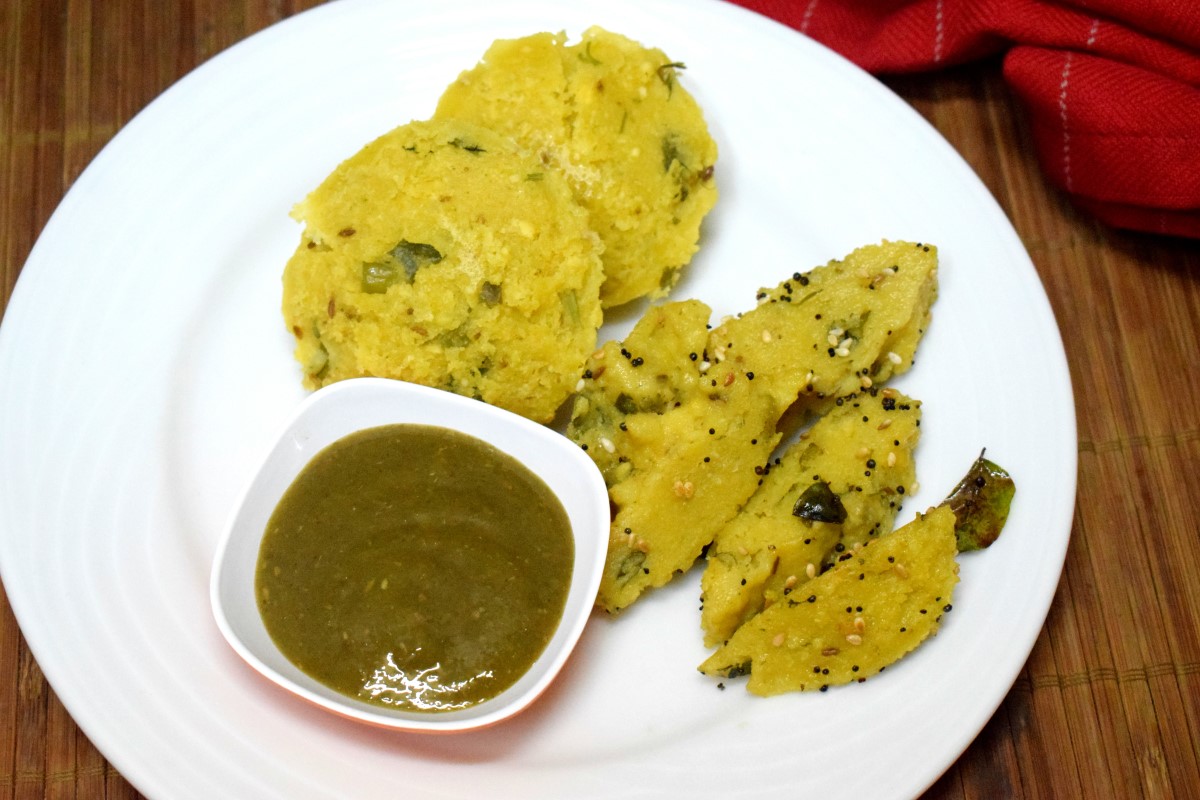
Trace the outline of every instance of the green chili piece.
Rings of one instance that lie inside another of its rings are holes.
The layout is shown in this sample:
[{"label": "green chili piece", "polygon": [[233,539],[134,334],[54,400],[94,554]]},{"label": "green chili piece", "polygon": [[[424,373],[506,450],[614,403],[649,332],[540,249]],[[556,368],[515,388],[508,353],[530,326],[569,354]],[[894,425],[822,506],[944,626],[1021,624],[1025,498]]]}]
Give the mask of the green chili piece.
[{"label": "green chili piece", "polygon": [[582,321],[578,302],[578,298],[574,290],[566,290],[559,293],[559,297],[567,317],[573,326],[579,326]]},{"label": "green chili piece", "polygon": [[623,583],[629,580],[642,569],[646,558],[646,553],[639,550],[632,550],[622,561],[618,569],[618,580]]},{"label": "green chili piece", "polygon": [[362,264],[361,288],[363,292],[371,294],[381,294],[386,292],[388,287],[397,282],[402,274],[398,265],[391,262],[373,262]]}]

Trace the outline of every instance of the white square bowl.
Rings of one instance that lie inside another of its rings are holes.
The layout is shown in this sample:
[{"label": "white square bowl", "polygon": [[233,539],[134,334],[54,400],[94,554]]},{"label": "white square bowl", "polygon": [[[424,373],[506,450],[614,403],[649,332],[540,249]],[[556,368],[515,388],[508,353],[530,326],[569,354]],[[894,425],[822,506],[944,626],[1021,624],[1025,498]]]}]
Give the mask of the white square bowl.
[{"label": "white square bowl", "polygon": [[[577,642],[593,608],[607,550],[610,515],[607,493],[600,471],[580,448],[552,429],[487,404],[439,390],[388,379],[364,378],[336,382],[314,393],[301,404],[261,466],[232,517],[216,552],[209,593],[216,621],[225,639],[248,664],[271,681],[320,707],[349,718],[387,728],[429,733],[464,731],[495,724],[527,708],[556,677]],[[562,617],[553,637],[531,668],[512,686],[494,698],[464,709],[432,713],[413,712],[373,705],[342,694],[309,677],[284,656],[270,636],[260,615],[255,594],[255,575],[261,540],[272,512],[297,475],[320,450],[353,432],[398,422],[443,427],[479,438],[518,460],[545,482],[566,509],[574,539],[575,554],[571,582]]]}]

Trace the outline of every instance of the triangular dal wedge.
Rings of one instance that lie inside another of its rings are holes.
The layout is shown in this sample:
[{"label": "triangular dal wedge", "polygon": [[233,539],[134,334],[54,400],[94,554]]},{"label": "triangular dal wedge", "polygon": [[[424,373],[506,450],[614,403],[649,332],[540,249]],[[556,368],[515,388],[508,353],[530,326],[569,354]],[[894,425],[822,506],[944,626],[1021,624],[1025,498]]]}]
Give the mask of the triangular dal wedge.
[{"label": "triangular dal wedge", "polygon": [[770,388],[778,402],[790,406],[799,394],[802,407],[820,414],[837,399],[881,383],[910,368],[919,341],[930,322],[932,305],[937,295],[937,250],[932,244],[884,241],[880,244],[861,247],[844,257],[805,273],[797,273],[774,288],[758,291],[758,308],[723,324],[711,333],[718,348],[727,335],[737,336],[736,358],[758,366],[763,382],[759,388]]},{"label": "triangular dal wedge", "polygon": [[[752,495],[777,443],[781,420],[798,398],[815,409],[830,407],[838,396],[850,395],[909,367],[916,335],[924,331],[936,292],[937,251],[927,245],[888,242],[858,249],[850,256],[788,279],[772,290],[761,292],[758,306],[707,331],[708,307],[694,300],[652,308],[623,343],[608,342],[589,358],[566,434],[590,453],[605,475],[614,511],[608,557],[597,603],[612,614],[626,607],[645,591],[663,585],[690,568],[716,534]],[[843,338],[830,345],[835,332]]]},{"label": "triangular dal wedge", "polygon": [[938,630],[942,617],[952,609],[952,593],[958,579],[954,512],[940,505],[889,535],[871,541],[852,556],[806,584],[803,590],[770,607],[740,627],[729,641],[698,667],[706,675],[728,678],[749,673],[748,691],[765,696],[863,681],[901,658]]},{"label": "triangular dal wedge", "polygon": [[765,462],[780,438],[775,428],[780,412],[769,395],[755,390],[753,381],[726,371],[715,388],[711,384],[717,371],[703,368],[700,354],[706,349],[709,308],[694,300],[653,307],[623,343],[609,342],[590,359],[583,392],[577,397],[568,434],[590,453],[605,477],[614,511],[607,559],[597,603],[612,614],[631,604],[645,590],[665,584],[679,572],[689,569],[720,526],[733,516],[758,483],[755,469]]},{"label": "triangular dal wedge", "polygon": [[803,591],[805,583],[822,571],[826,562],[849,556],[854,546],[891,531],[906,491],[915,481],[914,450],[919,437],[920,403],[889,389],[845,397],[768,467],[759,488],[731,522],[720,530],[709,549],[702,583],[702,623],[706,646],[718,646],[730,638],[738,627],[766,607]]}]

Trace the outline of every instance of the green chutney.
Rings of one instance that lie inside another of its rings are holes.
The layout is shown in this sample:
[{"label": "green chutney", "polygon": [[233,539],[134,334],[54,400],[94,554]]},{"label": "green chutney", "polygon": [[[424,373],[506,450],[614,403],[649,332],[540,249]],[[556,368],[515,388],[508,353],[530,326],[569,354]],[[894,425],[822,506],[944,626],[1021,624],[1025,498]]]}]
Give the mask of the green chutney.
[{"label": "green chutney", "polygon": [[574,542],[568,516],[555,494],[523,464],[489,444],[463,433],[432,426],[397,424],[362,430],[325,447],[298,475],[271,516],[259,552],[256,579],[257,602],[267,630],[284,655],[309,676],[343,694],[371,703],[410,711],[441,712],[468,707],[495,697],[520,679],[544,650],[562,618],[574,564]]}]

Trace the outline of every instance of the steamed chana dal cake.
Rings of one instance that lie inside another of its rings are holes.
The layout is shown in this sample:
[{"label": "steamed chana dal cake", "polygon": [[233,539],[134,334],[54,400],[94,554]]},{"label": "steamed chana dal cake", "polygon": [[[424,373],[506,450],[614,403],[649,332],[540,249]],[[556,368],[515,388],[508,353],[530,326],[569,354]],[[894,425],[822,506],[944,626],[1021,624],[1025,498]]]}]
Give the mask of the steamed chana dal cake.
[{"label": "steamed chana dal cake", "polygon": [[871,390],[844,398],[766,467],[761,485],[733,519],[717,533],[708,551],[701,583],[702,621],[706,646],[717,646],[728,640],[739,626],[767,607],[804,592],[804,585],[831,564],[851,557],[866,541],[891,531],[906,492],[915,482],[914,452],[919,436],[920,403],[891,389]]},{"label": "steamed chana dal cake", "polygon": [[871,540],[851,558],[843,561],[738,628],[730,640],[699,666],[701,673],[728,678],[749,673],[748,691],[766,696],[864,681],[910,652],[938,630],[944,615],[952,609],[952,594],[958,578],[954,512],[941,505],[894,532]]},{"label": "steamed chana dal cake", "polygon": [[465,122],[412,122],[381,136],[342,164],[293,211],[304,226],[300,244],[283,275],[283,313],[309,388],[316,388],[348,377],[373,376],[406,380],[474,397],[539,421],[548,421],[572,391],[600,324],[601,245],[562,176],[549,171],[506,136]]},{"label": "steamed chana dal cake", "polygon": [[434,117],[466,119],[508,134],[538,154],[546,169],[565,174],[579,202],[589,210],[592,225],[605,244],[602,304],[608,308],[645,296],[665,296],[698,248],[701,222],[718,199],[713,174],[718,148],[709,134],[701,108],[681,83],[684,66],[657,49],[644,46],[623,36],[593,26],[576,44],[568,44],[564,34],[542,33],[515,40],[497,40],[474,69],[464,72],[442,95]]},{"label": "steamed chana dal cake", "polygon": [[709,307],[691,299],[652,307],[622,343],[608,342],[589,359],[582,390],[576,398],[567,434],[590,454],[605,478],[614,513],[597,605],[613,614],[630,605],[645,591],[663,585],[692,565],[705,545],[755,489],[755,467],[765,462],[779,438],[775,425],[780,411],[769,395],[756,391],[752,381],[724,372],[716,388],[697,359],[708,346]]},{"label": "steamed chana dal cake", "polygon": [[932,306],[937,296],[938,251],[933,245],[902,241],[887,241],[857,248],[844,257],[803,273],[798,272],[774,288],[759,290],[755,312],[732,319],[713,332],[716,339],[738,336],[738,357],[771,365],[761,376],[781,404],[796,401],[796,376],[800,376],[799,406],[810,413],[821,413],[839,398],[878,385],[910,368],[919,342],[930,322]]},{"label": "steamed chana dal cake", "polygon": [[662,586],[689,568],[756,490],[780,437],[780,423],[797,402],[824,409],[909,367],[936,293],[936,252],[929,246],[887,242],[858,249],[845,258],[793,277],[759,294],[759,305],[708,330],[709,307],[693,299],[650,308],[623,343],[609,342],[589,358],[567,434],[588,451],[605,476],[614,515],[597,605],[615,614],[648,590]]}]

